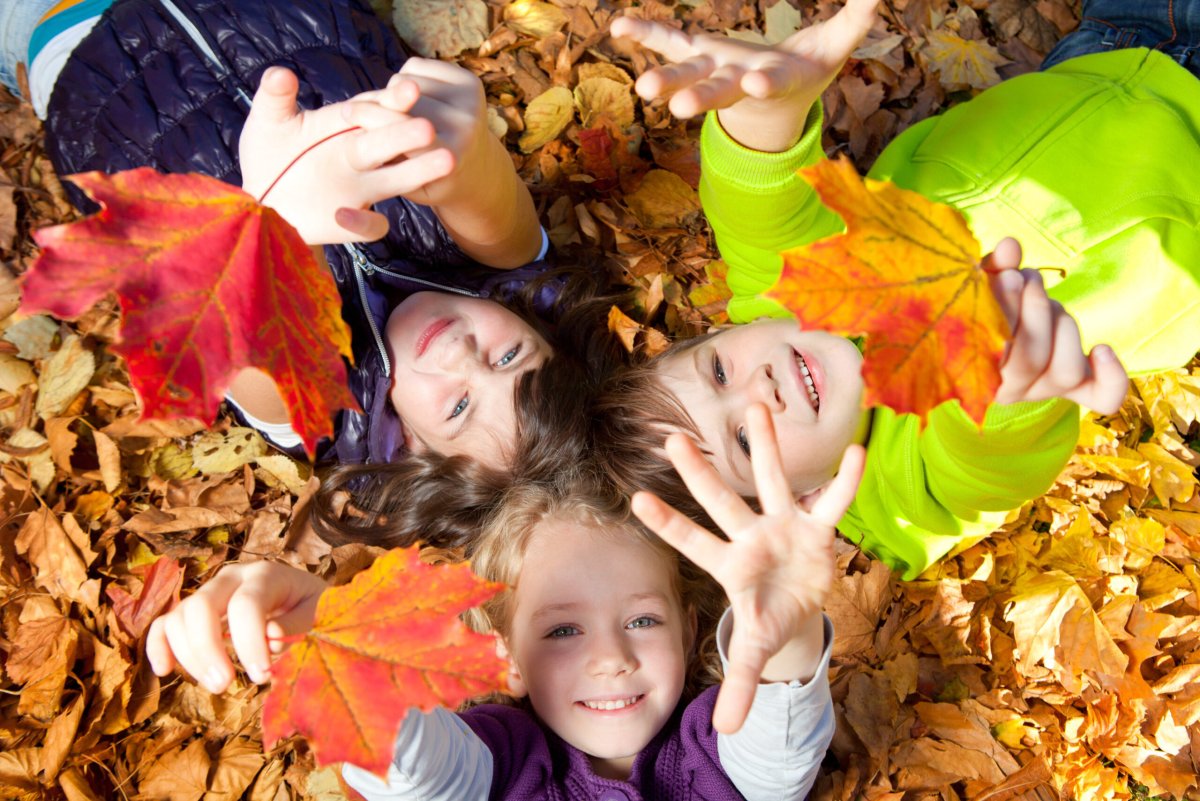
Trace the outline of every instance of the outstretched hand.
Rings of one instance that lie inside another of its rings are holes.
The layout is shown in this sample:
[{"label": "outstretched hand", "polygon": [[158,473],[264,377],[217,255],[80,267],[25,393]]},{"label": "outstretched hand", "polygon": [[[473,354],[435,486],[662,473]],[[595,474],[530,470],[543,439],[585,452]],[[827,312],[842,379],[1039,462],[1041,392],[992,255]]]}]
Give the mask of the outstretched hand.
[{"label": "outstretched hand", "polygon": [[614,36],[631,38],[674,63],[645,72],[634,85],[637,92],[648,101],[670,95],[668,107],[677,117],[688,118],[716,108],[724,130],[746,147],[771,152],[786,150],[799,139],[808,111],[870,29],[879,0],[848,0],[845,6],[831,19],[802,29],[774,47],[724,37],[690,34],[653,22],[626,17],[615,20],[610,30]]},{"label": "outstretched hand", "polygon": [[834,566],[833,542],[835,526],[853,499],[863,472],[865,453],[861,446],[851,445],[845,453],[838,474],[806,511],[794,498],[787,481],[769,412],[762,404],[749,407],[746,417],[751,446],[751,463],[762,514],[756,513],[728,486],[690,439],[678,433],[667,440],[667,453],[688,488],[726,534],[728,542],[707,531],[652,494],[640,491],[633,497],[633,511],[645,525],[721,583],[731,603],[734,624],[729,650],[729,664],[713,715],[713,726],[722,733],[738,731],[747,716],[760,680],[774,681],[810,678],[823,649],[822,607],[832,586]]},{"label": "outstretched hand", "polygon": [[1127,374],[1115,353],[1106,345],[1096,345],[1088,355],[1083,352],[1078,324],[1062,306],[1048,297],[1040,273],[1033,269],[1019,269],[1022,252],[1016,240],[1010,238],[1002,241],[988,258],[992,289],[1009,322],[1013,335],[1001,363],[1001,383],[994,402],[1002,404],[1062,397],[1102,414],[1113,414],[1120,408],[1128,388]]},{"label": "outstretched hand", "polygon": [[[298,81],[294,74],[278,66],[265,71],[238,143],[244,190],[278,211],[310,245],[376,240],[388,232],[387,218],[368,207],[390,197],[406,195],[451,173],[455,161],[444,149],[435,146],[436,135],[433,123],[406,113],[418,103],[420,88],[414,83],[397,81],[387,87],[314,110],[301,111],[297,105]],[[369,125],[351,117],[350,110],[370,102],[381,110],[372,116]]]},{"label": "outstretched hand", "polygon": [[179,665],[213,693],[223,692],[234,678],[234,666],[227,653],[223,633],[226,627],[236,655],[253,681],[264,682],[269,676],[272,653],[282,649],[281,638],[306,632],[313,627],[318,599],[326,587],[324,581],[306,571],[276,562],[264,561],[226,566],[199,590],[153,621],[146,637],[146,655],[155,674],[164,677]]}]

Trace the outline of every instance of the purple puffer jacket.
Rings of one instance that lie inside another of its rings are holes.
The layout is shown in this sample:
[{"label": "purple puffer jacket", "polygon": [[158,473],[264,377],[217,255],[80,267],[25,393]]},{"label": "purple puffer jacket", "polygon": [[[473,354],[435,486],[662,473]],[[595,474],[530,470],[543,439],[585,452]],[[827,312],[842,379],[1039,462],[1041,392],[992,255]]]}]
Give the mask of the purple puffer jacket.
[{"label": "purple puffer jacket", "polygon": [[[288,67],[300,77],[300,106],[312,109],[384,85],[406,58],[395,32],[358,0],[117,0],[72,54],[54,86],[46,123],[48,153],[60,175],[93,170],[112,172],[148,165],[165,172],[200,172],[240,186],[237,141],[261,72],[273,64]],[[335,423],[335,440],[324,443],[319,455],[345,462],[390,462],[403,446],[400,425],[387,399],[391,370],[382,335],[389,310],[405,295],[427,288],[484,297],[508,295],[532,276],[538,267],[500,273],[481,267],[462,254],[429,208],[397,197],[374,207],[389,218],[390,233],[378,242],[325,249],[343,300],[343,316],[351,327],[356,365],[350,369],[350,386],[366,414],[343,411]],[[72,186],[72,201],[87,211],[96,207]]]}]

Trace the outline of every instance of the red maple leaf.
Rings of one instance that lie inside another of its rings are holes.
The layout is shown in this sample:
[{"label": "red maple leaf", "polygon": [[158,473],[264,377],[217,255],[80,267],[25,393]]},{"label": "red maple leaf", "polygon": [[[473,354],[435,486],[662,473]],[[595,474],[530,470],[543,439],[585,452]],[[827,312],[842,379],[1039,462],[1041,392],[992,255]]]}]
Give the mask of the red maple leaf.
[{"label": "red maple leaf", "polygon": [[318,602],[315,627],[272,666],[272,685],[263,706],[262,723],[264,746],[269,749],[281,738],[297,732],[309,739],[319,764],[347,761],[383,776],[391,762],[393,741],[408,708],[417,707],[426,712],[436,706],[455,708],[466,699],[504,688],[506,664],[497,656],[493,637],[472,632],[459,620],[458,614],[490,598],[504,586],[475,577],[466,564],[429,566],[420,562],[418,547],[390,550],[345,586],[325,591]]},{"label": "red maple leaf", "polygon": [[866,403],[924,417],[943,401],[958,398],[965,412],[980,425],[1000,383],[1000,361],[1011,330],[992,292],[980,260],[980,248],[960,212],[888,183],[860,178],[849,160],[823,160],[801,171],[825,204],[845,219],[847,231],[783,253],[784,267],[779,282],[767,293],[794,313],[803,325],[849,336],[865,336],[863,371]]},{"label": "red maple leaf", "polygon": [[339,408],[358,408],[346,385],[345,366],[339,354],[351,357],[349,332],[340,315],[340,300],[331,276],[321,269],[298,233],[273,210],[238,189],[201,174],[160,174],[146,167],[110,175],[92,172],[69,177],[102,206],[98,214],[73,223],[41,229],[34,234],[42,252],[24,279],[23,312],[48,312],[66,320],[78,317],[111,291],[116,293],[122,312],[121,340],[113,349],[126,359],[133,385],[144,403],[144,417],[157,419],[189,417],[212,420],[233,377],[244,367],[258,367],[272,376],[282,395],[293,425],[311,455],[319,438],[332,432],[332,415]]},{"label": "red maple leaf", "polygon": [[160,556],[149,568],[145,575],[142,589],[136,599],[124,590],[114,585],[107,587],[106,591],[119,624],[131,637],[140,638],[152,622],[171,601],[178,601],[185,571],[182,565],[170,557]]}]

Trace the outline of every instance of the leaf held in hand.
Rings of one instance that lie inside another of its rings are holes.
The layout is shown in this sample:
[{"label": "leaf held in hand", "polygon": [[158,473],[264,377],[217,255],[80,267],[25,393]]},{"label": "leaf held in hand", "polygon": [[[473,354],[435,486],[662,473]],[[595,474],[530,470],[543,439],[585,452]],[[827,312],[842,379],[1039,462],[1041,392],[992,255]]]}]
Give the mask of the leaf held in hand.
[{"label": "leaf held in hand", "polygon": [[849,336],[866,335],[863,369],[866,405],[885,405],[899,412],[918,414],[923,420],[929,411],[944,401],[958,398],[969,417],[980,423],[1000,383],[999,365],[1010,329],[980,264],[980,248],[959,212],[887,183],[860,178],[849,161],[822,161],[801,171],[825,204],[843,217],[848,231],[786,252],[781,279],[768,294],[793,312],[803,325]]},{"label": "leaf held in hand", "polygon": [[78,174],[71,179],[101,205],[101,212],[78,222],[42,229],[34,235],[43,250],[24,280],[24,310],[45,311],[62,318],[78,318],[109,292],[116,292],[123,314],[121,340],[113,349],[127,360],[132,382],[142,399],[146,419],[195,418],[211,420],[233,377],[244,367],[258,367],[270,374],[279,388],[294,426],[311,455],[320,437],[332,431],[332,416],[338,408],[356,408],[339,354],[351,355],[349,331],[340,317],[340,300],[332,279],[320,269],[301,237],[274,210],[264,207],[243,191],[206,176],[191,174],[162,175],[146,167],[109,176],[99,173]]},{"label": "leaf held in hand", "polygon": [[391,760],[393,741],[407,709],[414,706],[426,711],[438,706],[453,708],[468,698],[504,687],[505,663],[496,655],[494,638],[469,631],[457,616],[493,596],[503,585],[476,578],[465,564],[432,566],[420,563],[416,547],[389,551],[347,585],[326,591],[319,600],[314,628],[272,667],[273,682],[262,711],[263,742],[269,750],[278,739],[296,732],[308,738],[320,764],[347,761],[383,776]]}]

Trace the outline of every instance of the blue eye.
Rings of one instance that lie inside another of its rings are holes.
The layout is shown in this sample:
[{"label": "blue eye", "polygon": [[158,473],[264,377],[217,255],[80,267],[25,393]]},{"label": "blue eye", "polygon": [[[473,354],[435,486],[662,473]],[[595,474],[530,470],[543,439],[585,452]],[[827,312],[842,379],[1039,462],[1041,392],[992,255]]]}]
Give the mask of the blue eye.
[{"label": "blue eye", "polygon": [[655,626],[659,624],[659,621],[654,618],[647,616],[643,616],[635,619],[626,625],[627,629],[647,628]]},{"label": "blue eye", "polygon": [[493,366],[498,367],[505,367],[513,361],[521,351],[521,346],[518,345],[502,356]]},{"label": "blue eye", "polygon": [[555,628],[548,633],[547,637],[556,639],[569,637],[578,633],[578,630],[574,626],[568,625],[563,625]]},{"label": "blue eye", "polygon": [[467,408],[469,404],[469,396],[464,395],[462,398],[450,414],[448,419],[453,419],[461,415]]},{"label": "blue eye", "polygon": [[747,458],[751,456],[751,449],[744,428],[739,427],[735,434],[735,438],[738,445]]},{"label": "blue eye", "polygon": [[714,377],[718,384],[723,386],[727,385],[728,381],[723,365],[718,354],[714,351],[712,365],[713,373]]}]

